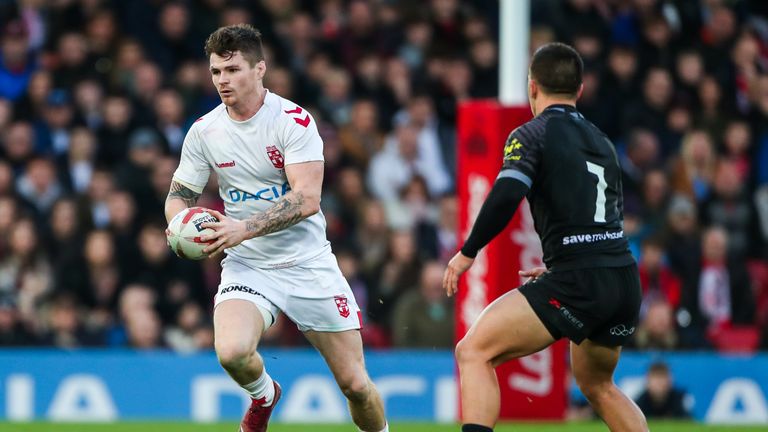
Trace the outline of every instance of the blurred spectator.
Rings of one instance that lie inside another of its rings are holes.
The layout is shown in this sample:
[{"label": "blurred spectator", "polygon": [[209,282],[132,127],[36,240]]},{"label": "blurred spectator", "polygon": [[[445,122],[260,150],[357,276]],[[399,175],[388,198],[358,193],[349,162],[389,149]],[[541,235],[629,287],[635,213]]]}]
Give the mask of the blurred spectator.
[{"label": "blurred spectator", "polygon": [[12,103],[9,100],[0,98],[0,130],[5,130],[10,124],[14,116]]},{"label": "blurred spectator", "polygon": [[82,225],[89,228],[104,228],[109,222],[110,216],[107,203],[109,197],[115,188],[114,179],[110,172],[104,169],[98,168],[93,171],[88,189],[85,194],[81,194],[78,204],[79,208],[79,214],[82,220]]},{"label": "blurred spectator", "polygon": [[674,195],[670,201],[666,216],[665,247],[670,268],[675,275],[687,275],[693,272],[698,265],[700,250],[697,213],[696,207],[691,198],[683,195]]},{"label": "blurred spectator", "polygon": [[46,70],[38,70],[31,75],[26,93],[22,94],[22,96],[15,101],[14,110],[16,118],[31,121],[36,119],[42,115],[42,111],[48,96],[53,88],[53,83],[52,74]]},{"label": "blurred spectator", "polygon": [[141,262],[137,258],[139,255],[139,249],[136,242],[137,236],[139,230],[136,203],[131,194],[123,190],[115,190],[109,196],[107,200],[107,207],[109,214],[109,222],[106,227],[109,232],[113,236],[115,248],[115,254],[118,264],[123,272],[128,275],[136,275]]},{"label": "blurred spectator", "polygon": [[738,167],[734,161],[721,160],[717,167],[713,184],[713,191],[708,200],[702,203],[701,214],[701,220],[704,225],[717,225],[723,227],[728,233],[728,253],[736,257],[741,258],[754,255],[755,247],[752,240],[759,238],[756,214],[751,202],[745,195],[745,185],[740,179]]},{"label": "blurred spectator", "polygon": [[683,296],[683,303],[693,315],[693,321],[703,328],[713,328],[729,324],[748,324],[754,321],[754,302],[748,274],[743,261],[727,252],[729,239],[727,231],[720,227],[714,227],[706,230],[702,235],[702,253],[697,273],[688,278],[684,285]]},{"label": "blurred spectator", "polygon": [[704,76],[705,69],[703,59],[700,53],[693,49],[686,49],[681,51],[677,55],[675,65],[675,75],[677,83],[676,87],[677,97],[684,103],[690,106],[696,102],[697,98],[698,88]]},{"label": "blurred spectator", "polygon": [[65,197],[56,201],[52,208],[49,221],[46,225],[47,229],[47,237],[45,243],[46,252],[50,258],[50,261],[58,265],[68,261],[71,257],[80,255],[82,247],[82,239],[83,231],[77,213],[77,205],[73,198]]},{"label": "blurred spectator", "polygon": [[155,121],[155,100],[159,93],[163,84],[163,74],[157,65],[149,61],[141,61],[135,68],[131,76],[131,80],[128,86],[133,104],[133,122],[136,124],[153,124]]},{"label": "blurred spectator", "polygon": [[368,185],[374,197],[384,200],[393,200],[397,198],[398,191],[409,182],[413,176],[418,175],[425,179],[430,195],[434,197],[447,191],[450,186],[449,176],[445,171],[441,164],[434,164],[434,160],[430,161],[426,160],[424,155],[420,153],[418,143],[418,128],[413,124],[406,124],[398,127],[395,141],[391,141],[373,157],[369,171]]},{"label": "blurred spectator", "polygon": [[25,171],[18,179],[16,186],[20,196],[35,213],[37,220],[41,222],[47,215],[54,202],[62,195],[63,190],[56,176],[55,166],[50,159],[42,158],[34,158],[27,163],[27,167]]},{"label": "blurred spectator", "polygon": [[187,353],[197,351],[203,349],[211,349],[213,340],[208,335],[210,331],[209,326],[205,321],[203,310],[197,303],[189,302],[183,305],[179,311],[175,323],[164,332],[164,339],[170,348],[177,352]]},{"label": "blurred spectator", "polygon": [[[622,128],[622,110],[626,109],[626,101],[632,100],[638,92],[639,86],[639,71],[636,52],[630,47],[619,44],[612,46],[608,54],[606,69],[601,81],[601,98],[603,103],[609,106],[620,107],[616,110],[612,110],[610,116],[601,124],[596,124],[612,139],[618,139],[623,131],[630,130]],[[632,123],[633,127],[643,126]]]},{"label": "blurred spectator", "polygon": [[635,348],[642,350],[673,350],[679,348],[679,338],[676,330],[674,313],[672,308],[665,298],[661,297],[655,297],[648,300],[644,306],[645,312],[636,330],[632,343]]},{"label": "blurred spectator", "polygon": [[626,150],[619,160],[622,171],[622,183],[625,201],[639,200],[642,192],[642,185],[644,177],[649,170],[655,167],[658,161],[659,151],[659,143],[657,138],[651,131],[644,129],[636,129],[630,133],[626,148]]},{"label": "blurred spectator", "polygon": [[662,362],[656,362],[650,365],[646,378],[646,389],[641,393],[636,402],[647,418],[652,419],[656,418],[675,419],[685,419],[690,417],[690,413],[685,401],[686,395],[682,390],[674,387],[671,372],[666,364]]},{"label": "blurred spectator", "polygon": [[28,122],[14,122],[8,128],[3,135],[3,146],[2,151],[4,160],[8,161],[11,165],[15,176],[20,174],[23,170],[27,162],[34,154],[34,131]]},{"label": "blurred spectator", "polygon": [[472,86],[470,91],[473,97],[480,98],[492,98],[498,95],[498,47],[495,41],[489,37],[483,36],[472,43],[470,50],[471,68],[472,66],[471,74],[473,78]]},{"label": "blurred spectator", "polygon": [[373,155],[381,150],[383,146],[383,136],[378,127],[378,118],[377,107],[373,101],[363,99],[356,101],[352,107],[351,114],[351,122],[339,129],[339,140],[345,155],[351,159],[360,169],[365,169],[368,165],[369,161]]},{"label": "blurred spectator", "polygon": [[79,194],[85,193],[91,182],[95,167],[95,162],[96,146],[95,137],[91,131],[84,127],[79,127],[72,130],[70,142],[68,151],[56,158],[58,174],[64,188],[72,192]]},{"label": "blurred spectator", "polygon": [[[641,285],[643,292],[643,302],[646,306],[654,300],[660,298],[664,299],[671,307],[674,310],[679,306],[681,294],[681,281],[671,270],[664,261],[663,251],[663,242],[659,239],[653,237],[643,241],[641,259],[638,266]],[[641,311],[641,315],[644,315],[644,311]]]},{"label": "blurred spectator", "polygon": [[90,79],[86,79],[79,82],[74,88],[74,98],[77,115],[82,122],[90,129],[97,129],[103,124],[103,117],[102,106],[104,98],[104,92],[99,82]]},{"label": "blurred spectator", "polygon": [[0,197],[6,196],[10,196],[15,195],[14,172],[13,174],[12,168],[8,162],[0,159]]},{"label": "blurred spectator", "polygon": [[727,121],[726,113],[728,112],[724,99],[723,90],[720,84],[714,76],[705,76],[699,85],[698,100],[698,110],[695,114],[694,119],[694,126],[705,130],[711,136],[721,136]]},{"label": "blurred spectator", "polygon": [[70,143],[70,129],[73,123],[74,113],[69,94],[66,90],[60,89],[55,89],[50,92],[43,107],[42,114],[42,121],[36,124],[36,149],[38,153],[60,156],[68,151]]},{"label": "blurred spectator", "polygon": [[2,254],[0,257],[4,256],[9,249],[9,242],[11,229],[18,219],[20,211],[17,200],[11,195],[0,195],[0,250]]},{"label": "blurred spectator", "polygon": [[367,283],[371,286],[377,286],[379,273],[386,260],[386,257],[389,245],[389,233],[384,206],[378,201],[371,201],[363,208],[361,224],[356,234],[357,242],[360,247],[360,259],[361,271]]},{"label": "blurred spectator", "polygon": [[423,64],[425,54],[432,41],[433,35],[431,26],[429,21],[422,19],[415,19],[405,25],[404,37],[405,39],[398,52],[398,56],[404,60],[410,69],[419,69]]},{"label": "blurred spectator", "polygon": [[8,250],[0,260],[0,295],[12,295],[22,319],[34,323],[39,303],[50,291],[52,287],[53,277],[49,262],[45,258],[42,246],[32,219],[16,219],[10,229],[8,243]]},{"label": "blurred spectator", "polygon": [[423,231],[434,230],[434,225],[437,218],[437,208],[430,200],[426,182],[421,176],[415,176],[399,190],[398,199],[385,202],[385,207],[387,211],[387,219],[391,228],[398,230],[418,230],[418,235]]},{"label": "blurred spectator", "polygon": [[398,347],[417,348],[451,348],[454,343],[454,327],[453,300],[445,295],[442,283],[444,264],[434,261],[425,263],[422,269],[419,284],[399,299],[393,313],[392,325],[394,338],[394,345]]},{"label": "blurred spectator", "polygon": [[0,38],[0,97],[16,101],[24,92],[36,65],[32,54],[29,49],[29,41],[26,25],[20,20],[5,23]]},{"label": "blurred spectator", "polygon": [[71,286],[79,295],[84,303],[98,309],[105,309],[109,310],[113,308],[118,297],[118,293],[122,279],[125,276],[116,259],[114,240],[109,232],[101,230],[90,231],[86,238],[83,255],[84,259],[84,267],[80,277],[79,284]]},{"label": "blurred spectator", "polygon": [[141,309],[132,313],[126,324],[126,331],[128,342],[130,347],[135,349],[144,350],[161,348],[165,345],[162,336],[162,324],[156,312],[150,309]]},{"label": "blurred spectator", "polygon": [[98,161],[103,164],[110,167],[114,166],[120,161],[124,160],[126,156],[128,148],[128,141],[131,134],[132,109],[129,101],[127,97],[119,95],[111,95],[106,98],[104,102],[104,121],[97,133],[99,144]]},{"label": "blurred spectator", "polygon": [[[666,111],[670,104],[672,96],[672,80],[668,71],[664,67],[656,66],[651,68],[647,71],[642,88],[642,98],[628,105],[624,113],[623,125],[625,130],[630,130],[634,127],[642,127],[650,130],[659,136],[667,136],[666,121]],[[668,154],[670,149],[663,148],[661,153]]]},{"label": "blurred spectator", "polygon": [[342,169],[339,173],[335,186],[336,192],[334,202],[334,207],[328,215],[336,218],[336,223],[328,223],[329,240],[341,246],[354,247],[360,246],[355,241],[355,237],[361,217],[368,202],[361,170],[351,167]]},{"label": "blurred spectator", "polygon": [[103,336],[99,333],[92,331],[85,326],[81,319],[81,315],[75,298],[69,294],[60,294],[51,300],[48,305],[48,326],[42,341],[43,344],[53,346],[59,348],[71,349],[90,346],[98,346],[103,344]]},{"label": "blurred spectator", "polygon": [[11,295],[7,294],[0,294],[0,347],[19,347],[39,344],[37,338],[33,332],[29,331],[27,327],[21,320],[18,314],[15,303]]},{"label": "blurred spectator", "polygon": [[752,133],[748,123],[744,121],[735,120],[728,124],[724,133],[723,140],[724,159],[733,163],[737,173],[739,183],[745,186],[750,186],[752,183],[752,161],[750,155],[752,143]]},{"label": "blurred spectator", "polygon": [[91,75],[92,65],[88,63],[89,48],[85,36],[81,33],[73,31],[61,35],[58,40],[56,55],[57,64],[54,75],[54,85],[58,88],[73,88],[76,82]]},{"label": "blurred spectator", "polygon": [[422,265],[417,253],[414,235],[411,231],[396,231],[391,234],[389,242],[388,258],[378,275],[378,283],[374,295],[376,300],[370,302],[372,319],[377,323],[391,324],[391,313],[402,294],[418,284]]},{"label": "blurred spectator", "polygon": [[150,52],[154,60],[166,74],[172,73],[180,63],[188,59],[200,57],[202,53],[202,38],[194,34],[190,26],[191,19],[189,10],[186,3],[178,1],[172,1],[162,5],[157,17],[159,32],[159,38],[155,39]]},{"label": "blurred spectator", "polygon": [[674,191],[685,194],[699,202],[704,201],[709,195],[715,172],[717,160],[715,151],[710,136],[702,130],[693,130],[686,135],[683,141],[679,157],[672,169],[672,187]]},{"label": "blurred spectator", "polygon": [[328,119],[337,127],[350,122],[352,106],[351,81],[347,72],[341,69],[331,69],[323,78],[321,85],[321,95],[318,101],[318,105],[321,110],[323,117]]},{"label": "blurred spectator", "polygon": [[140,128],[133,131],[129,138],[128,151],[128,158],[118,165],[115,174],[115,179],[118,185],[130,192],[137,204],[139,212],[143,218],[156,216],[155,209],[156,201],[155,192],[152,185],[151,176],[154,166],[162,154],[162,143],[160,135],[151,128]]},{"label": "blurred spectator", "polygon": [[[454,148],[443,144],[438,126],[438,122],[432,100],[426,94],[414,94],[405,108],[396,114],[394,120],[396,125],[411,124],[418,129],[418,151],[420,159],[427,165],[433,165],[437,167],[451,167],[455,166]],[[387,138],[386,146],[391,146],[391,140],[396,139],[395,134]],[[453,172],[446,168],[441,168]]]},{"label": "blurred spectator", "polygon": [[670,194],[668,180],[665,172],[659,169],[655,169],[650,171],[644,176],[642,188],[643,210],[642,218],[646,226],[645,231],[653,233],[659,231],[664,223],[666,208]]}]

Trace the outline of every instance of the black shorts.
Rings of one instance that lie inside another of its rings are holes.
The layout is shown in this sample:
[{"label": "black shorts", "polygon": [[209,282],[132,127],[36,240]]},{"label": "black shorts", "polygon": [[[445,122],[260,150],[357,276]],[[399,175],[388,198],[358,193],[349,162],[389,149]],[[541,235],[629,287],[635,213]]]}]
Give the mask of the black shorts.
[{"label": "black shorts", "polygon": [[555,339],[566,337],[579,345],[585,338],[605,346],[624,346],[635,331],[638,321],[642,296],[637,266],[633,264],[625,267],[603,267],[547,272],[536,279],[521,286],[519,290],[526,298],[539,318]]}]

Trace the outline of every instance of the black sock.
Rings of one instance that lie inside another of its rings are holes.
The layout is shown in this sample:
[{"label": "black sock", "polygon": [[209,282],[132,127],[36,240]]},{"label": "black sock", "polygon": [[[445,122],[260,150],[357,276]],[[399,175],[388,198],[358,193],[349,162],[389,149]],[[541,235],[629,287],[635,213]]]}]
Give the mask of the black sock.
[{"label": "black sock", "polygon": [[493,429],[488,427],[476,424],[465,424],[463,425],[462,426],[462,432],[493,432]]}]

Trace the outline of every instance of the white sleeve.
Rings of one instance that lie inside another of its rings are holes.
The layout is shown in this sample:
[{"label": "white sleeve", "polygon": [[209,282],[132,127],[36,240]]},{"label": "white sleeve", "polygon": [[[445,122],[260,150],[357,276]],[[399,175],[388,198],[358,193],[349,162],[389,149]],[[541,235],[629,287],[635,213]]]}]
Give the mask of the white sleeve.
[{"label": "white sleeve", "polygon": [[210,165],[206,160],[202,148],[202,142],[196,128],[192,127],[187,134],[184,140],[179,165],[173,177],[194,191],[201,193],[208,181],[211,169]]},{"label": "white sleeve", "polygon": [[285,154],[285,164],[293,164],[311,161],[324,161],[323,150],[323,143],[318,131],[314,118],[305,110],[299,115],[294,114],[283,119],[282,143]]}]

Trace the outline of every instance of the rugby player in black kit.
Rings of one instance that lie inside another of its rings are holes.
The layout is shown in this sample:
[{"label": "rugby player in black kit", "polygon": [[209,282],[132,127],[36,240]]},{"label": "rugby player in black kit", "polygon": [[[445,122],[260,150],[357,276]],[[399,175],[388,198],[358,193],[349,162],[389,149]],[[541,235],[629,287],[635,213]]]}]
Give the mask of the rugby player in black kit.
[{"label": "rugby player in black kit", "polygon": [[518,289],[506,293],[486,308],[456,347],[456,355],[460,371],[463,432],[490,432],[499,416],[500,396],[494,368],[507,360],[528,355],[543,349],[563,337],[570,339],[571,365],[575,379],[592,406],[612,431],[648,431],[642,411],[613,384],[613,375],[621,350],[637,325],[641,294],[637,268],[623,233],[621,172],[613,145],[607,137],[576,110],[575,104],[582,90],[582,60],[575,50],[564,44],[550,43],[535,51],[529,71],[528,95],[534,118],[513,131],[505,144],[502,168],[477,217],[470,235],[461,250],[448,264],[443,283],[448,295],[456,293],[458,277],[471,266],[479,250],[505,228],[524,196],[529,200],[537,232],[541,239],[546,267],[519,272],[532,278]]}]

